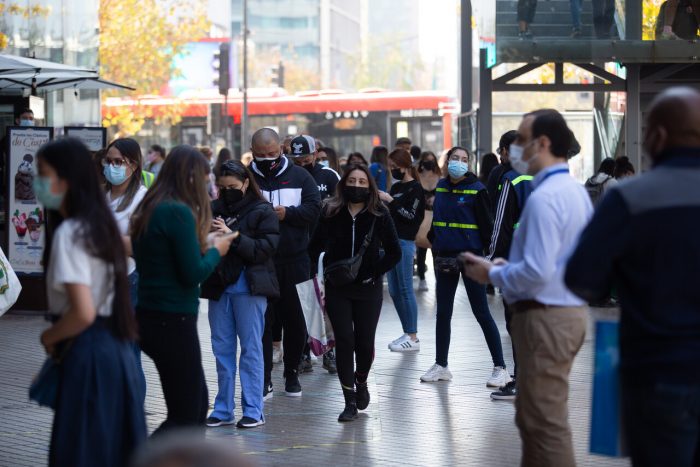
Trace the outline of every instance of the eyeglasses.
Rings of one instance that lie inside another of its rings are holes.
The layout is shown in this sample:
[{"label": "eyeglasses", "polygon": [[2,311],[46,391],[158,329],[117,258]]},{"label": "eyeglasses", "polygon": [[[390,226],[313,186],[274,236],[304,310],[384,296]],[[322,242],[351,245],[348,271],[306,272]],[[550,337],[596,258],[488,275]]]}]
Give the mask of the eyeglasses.
[{"label": "eyeglasses", "polygon": [[124,159],[104,159],[100,162],[103,167],[107,167],[109,165],[119,168],[120,167],[129,165],[129,161],[128,161]]}]

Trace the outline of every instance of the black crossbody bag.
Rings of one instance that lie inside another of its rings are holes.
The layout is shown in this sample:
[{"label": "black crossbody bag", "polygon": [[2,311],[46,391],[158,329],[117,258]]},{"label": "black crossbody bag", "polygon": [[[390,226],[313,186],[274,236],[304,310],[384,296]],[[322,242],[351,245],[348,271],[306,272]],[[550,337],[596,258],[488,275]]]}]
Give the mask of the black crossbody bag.
[{"label": "black crossbody bag", "polygon": [[324,273],[324,280],[335,286],[342,286],[347,285],[355,281],[362,263],[362,259],[372,239],[376,221],[376,215],[372,223],[370,230],[365,237],[361,246],[357,253],[352,257],[334,262],[326,267]]}]

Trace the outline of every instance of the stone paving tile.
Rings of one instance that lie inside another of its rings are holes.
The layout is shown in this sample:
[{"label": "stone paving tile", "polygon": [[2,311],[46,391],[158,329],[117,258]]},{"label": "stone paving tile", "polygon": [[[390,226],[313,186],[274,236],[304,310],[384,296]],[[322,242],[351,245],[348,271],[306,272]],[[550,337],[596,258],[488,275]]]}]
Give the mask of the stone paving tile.
[{"label": "stone paving tile", "polygon": [[[480,329],[470,310],[463,288],[458,290],[455,306],[449,364],[454,376],[453,382],[421,383],[418,378],[434,363],[435,350],[434,321],[435,306],[433,279],[428,277],[431,292],[418,293],[420,353],[400,354],[387,351],[387,343],[401,334],[401,326],[387,293],[378,331],[376,358],[370,379],[371,405],[351,424],[339,424],[336,419],[344,404],[337,377],[330,375],[317,364],[312,373],[301,375],[302,398],[286,398],[278,392],[265,406],[266,426],[243,432],[231,426],[209,429],[206,437],[231,445],[262,466],[422,466],[443,465],[491,467],[519,465],[520,443],[514,420],[513,403],[492,401],[485,385],[492,368],[489,352]],[[0,317],[0,467],[46,465],[53,412],[27,401],[27,387],[45,358],[37,337],[47,325],[41,316],[15,315]],[[578,466],[622,467],[630,465],[628,461],[589,455],[587,451],[591,389],[593,333],[589,332],[586,342],[575,363],[571,377],[570,414]],[[150,359],[143,357],[148,388],[146,402],[149,430],[154,430],[166,416],[158,375]],[[216,384],[215,362],[212,354],[205,303],[200,314],[199,328],[210,401],[215,398]],[[511,343],[506,331],[500,296],[488,298],[501,334],[506,363],[512,367]],[[277,366],[272,374],[275,391],[283,389],[282,369]],[[603,316],[603,310],[594,310],[594,316]]]}]

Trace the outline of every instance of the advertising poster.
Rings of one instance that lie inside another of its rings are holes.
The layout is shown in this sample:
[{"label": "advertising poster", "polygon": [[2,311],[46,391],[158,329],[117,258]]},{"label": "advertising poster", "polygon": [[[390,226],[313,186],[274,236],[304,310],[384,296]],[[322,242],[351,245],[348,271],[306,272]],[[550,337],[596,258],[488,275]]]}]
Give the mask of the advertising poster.
[{"label": "advertising poster", "polygon": [[8,149],[7,212],[8,260],[17,274],[43,274],[42,260],[45,243],[45,213],[36,198],[33,187],[34,180],[37,175],[37,166],[36,153],[41,146],[51,140],[53,135],[53,128],[39,127],[8,127]]},{"label": "advertising poster", "polygon": [[91,152],[95,152],[106,147],[106,129],[101,127],[65,127],[64,131],[66,136],[78,139],[84,143]]}]

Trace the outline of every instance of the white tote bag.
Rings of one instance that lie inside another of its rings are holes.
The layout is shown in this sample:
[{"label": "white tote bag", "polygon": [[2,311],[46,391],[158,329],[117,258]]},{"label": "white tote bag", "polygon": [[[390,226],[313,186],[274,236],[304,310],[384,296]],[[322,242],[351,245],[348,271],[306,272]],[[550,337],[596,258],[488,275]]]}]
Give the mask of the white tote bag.
[{"label": "white tote bag", "polygon": [[326,316],[324,302],[323,261],[323,253],[319,259],[319,264],[317,277],[305,281],[296,285],[297,292],[304,315],[307,329],[309,346],[314,355],[319,356],[324,354],[333,348],[335,344],[332,330]]},{"label": "white tote bag", "polygon": [[15,304],[18,298],[22,288],[18,278],[1,248],[0,249],[0,317]]}]

